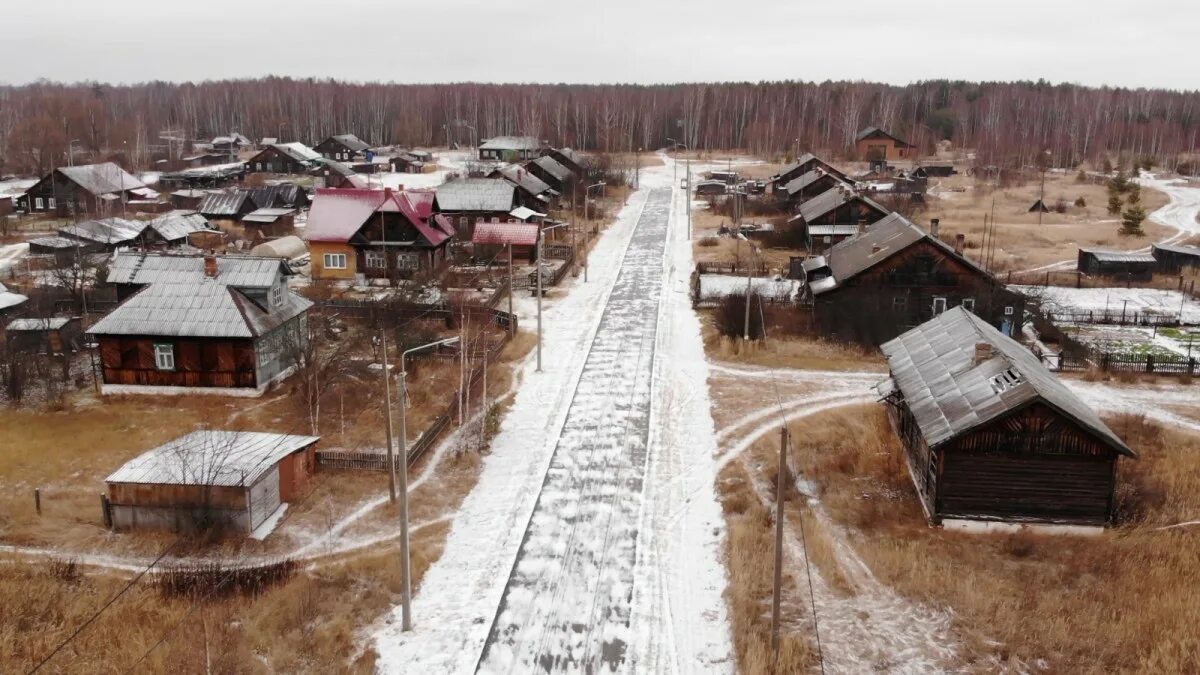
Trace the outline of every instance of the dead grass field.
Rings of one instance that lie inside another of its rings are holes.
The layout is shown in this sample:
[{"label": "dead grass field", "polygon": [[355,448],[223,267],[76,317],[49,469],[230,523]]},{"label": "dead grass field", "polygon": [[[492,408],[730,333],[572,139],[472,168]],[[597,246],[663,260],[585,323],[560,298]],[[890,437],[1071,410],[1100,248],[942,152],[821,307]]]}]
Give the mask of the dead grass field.
[{"label": "dead grass field", "polygon": [[858,371],[856,370],[885,370],[883,359],[877,350],[871,350],[830,340],[823,340],[792,335],[772,337],[768,325],[768,338],[764,341],[744,341],[720,336],[714,324],[711,312],[702,312],[700,316],[706,353],[711,359],[746,365],[805,369]]},{"label": "dead grass field", "polygon": [[[880,406],[858,406],[790,425],[794,438],[806,439],[794,448],[790,464],[819,487],[820,502],[834,520],[850,530],[854,546],[880,581],[918,602],[952,609],[967,671],[994,671],[997,661],[1009,667],[1028,667],[1044,660],[1047,672],[1097,673],[1120,672],[1196,672],[1200,667],[1200,639],[1194,629],[1200,619],[1200,588],[1194,583],[1200,555],[1195,526],[1159,529],[1200,518],[1200,436],[1163,428],[1129,415],[1109,422],[1142,455],[1138,461],[1122,462],[1119,477],[1120,526],[1096,537],[1034,535],[983,535],[948,532],[927,527],[902,463],[899,446]],[[814,563],[825,567],[815,550]]]},{"label": "dead grass field", "polygon": [[[926,226],[930,218],[940,218],[943,235],[951,241],[956,233],[967,235],[969,257],[977,258],[982,241],[984,216],[992,213],[992,199],[995,198],[995,219],[998,224],[995,268],[1000,271],[1025,269],[1075,257],[1078,247],[1099,247],[1119,249],[1135,249],[1145,247],[1174,233],[1173,229],[1161,226],[1148,219],[1143,224],[1145,235],[1141,237],[1119,236],[1120,217],[1107,214],[1107,189],[1102,185],[1076,182],[1074,174],[1047,174],[1044,203],[1052,209],[1060,198],[1069,205],[1065,213],[1044,213],[1039,228],[1037,213],[1029,213],[1027,209],[1039,198],[1039,181],[1031,181],[1021,186],[994,190],[963,175],[931,180],[927,209],[918,216]],[[1141,204],[1148,214],[1168,202],[1166,194],[1144,187],[1141,191]],[[1085,198],[1086,207],[1073,206],[1079,197]],[[950,192],[952,188],[965,188],[965,192]]]}]

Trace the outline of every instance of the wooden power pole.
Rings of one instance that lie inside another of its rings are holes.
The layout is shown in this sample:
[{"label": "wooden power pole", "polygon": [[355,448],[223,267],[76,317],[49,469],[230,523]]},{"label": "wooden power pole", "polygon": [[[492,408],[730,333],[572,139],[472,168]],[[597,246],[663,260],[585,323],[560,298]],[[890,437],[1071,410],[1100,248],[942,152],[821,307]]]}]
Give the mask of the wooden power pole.
[{"label": "wooden power pole", "polygon": [[775,542],[773,580],[772,614],[771,621],[771,643],[773,664],[778,664],[781,600],[783,527],[784,519],[784,499],[786,464],[786,450],[788,443],[788,430],[785,422],[781,430],[776,487]]}]

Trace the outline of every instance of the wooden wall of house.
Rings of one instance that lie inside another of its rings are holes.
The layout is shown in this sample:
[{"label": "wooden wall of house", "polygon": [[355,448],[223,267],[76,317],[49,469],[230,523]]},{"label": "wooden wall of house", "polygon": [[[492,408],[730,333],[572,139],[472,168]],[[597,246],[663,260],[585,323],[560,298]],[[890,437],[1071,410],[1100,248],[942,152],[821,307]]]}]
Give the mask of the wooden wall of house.
[{"label": "wooden wall of house", "polygon": [[1003,284],[959,260],[931,242],[923,241],[909,247],[873,268],[845,282],[840,288],[814,298],[814,312],[817,328],[845,340],[879,344],[934,317],[935,298],[945,298],[945,310],[960,305],[966,299],[974,300],[974,314],[1000,329],[1007,320],[1014,336],[1020,332],[1024,306],[1023,297],[1006,289]]},{"label": "wooden wall of house", "polygon": [[[256,387],[256,355],[253,341],[248,338],[175,338],[144,336],[110,336],[102,335],[98,337],[104,383],[109,384],[155,386],[211,387]],[[154,345],[168,342],[175,346],[175,370],[161,370],[156,367]]]},{"label": "wooden wall of house", "polygon": [[254,172],[262,172],[288,174],[297,174],[306,172],[305,166],[273,147],[268,147],[247,161],[247,171]]},{"label": "wooden wall of house", "polygon": [[[246,488],[239,486],[215,486],[179,485],[156,483],[108,483],[108,498],[112,504],[167,507],[201,507],[206,505],[213,508],[232,509],[244,509],[246,505]],[[203,473],[205,467],[189,467],[188,472]]]},{"label": "wooden wall of house", "polygon": [[836,224],[852,224],[863,223],[869,225],[879,221],[886,217],[888,213],[872,206],[868,203],[860,199],[853,199],[821,216],[814,219],[806,224],[812,225],[825,224],[829,225]]},{"label": "wooden wall of house", "polygon": [[[311,264],[311,271],[314,279],[334,279],[338,280],[353,279],[360,268],[357,266],[358,254],[353,246],[347,243],[315,242],[308,242]],[[325,254],[345,254],[348,266],[344,269],[325,267]]]}]

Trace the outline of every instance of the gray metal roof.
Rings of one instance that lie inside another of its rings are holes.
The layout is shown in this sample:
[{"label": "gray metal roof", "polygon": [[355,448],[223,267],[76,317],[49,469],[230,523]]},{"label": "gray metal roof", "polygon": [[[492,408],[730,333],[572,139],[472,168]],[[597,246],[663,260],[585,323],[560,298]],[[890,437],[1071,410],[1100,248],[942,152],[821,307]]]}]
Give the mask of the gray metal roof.
[{"label": "gray metal roof", "polygon": [[811,286],[814,296],[832,290],[845,281],[926,237],[926,233],[898,213],[893,213],[874,224],[864,233],[835,244],[826,257],[833,275],[820,284]]},{"label": "gray metal roof", "polygon": [[335,140],[350,150],[357,152],[365,151],[372,146],[363,141],[353,134],[332,135],[331,138]]},{"label": "gray metal roof", "polygon": [[436,197],[439,209],[443,211],[502,211],[507,213],[513,208],[515,187],[502,178],[467,178],[445,183],[436,189]]},{"label": "gray metal roof", "polygon": [[[927,443],[934,448],[1035,401],[1042,401],[1074,421],[1121,454],[1135,456],[1132,450],[1103,423],[1095,412],[1065,386],[1027,349],[962,307],[956,307],[882,345],[896,388],[901,392]],[[992,345],[991,356],[976,363],[976,346],[979,342]]]},{"label": "gray metal roof", "polygon": [[1104,249],[1090,249],[1080,248],[1079,252],[1091,255],[1101,262],[1123,262],[1146,263],[1156,263],[1154,256],[1150,253],[1143,253],[1127,251],[1120,251]]},{"label": "gray metal roof", "polygon": [[243,191],[247,192],[257,208],[288,207],[295,207],[306,203],[307,196],[303,189],[294,183],[287,182],[273,185],[251,188],[244,188]]},{"label": "gray metal roof", "polygon": [[285,289],[283,304],[268,313],[237,289],[210,278],[202,277],[195,281],[151,284],[124,301],[93,326],[88,332],[97,335],[139,335],[173,337],[202,337],[251,338],[260,336],[307,310],[313,303]]},{"label": "gray metal roof", "polygon": [[192,233],[211,230],[207,218],[195,211],[175,211],[161,216],[150,221],[149,225],[166,241],[176,241],[187,238]]},{"label": "gray metal roof", "polygon": [[137,239],[148,226],[147,221],[137,221],[113,217],[97,220],[86,221],[66,226],[58,230],[59,234],[65,237],[105,244],[118,244],[127,242]]},{"label": "gray metal roof", "polygon": [[50,318],[22,318],[11,321],[5,330],[12,332],[55,330],[60,329],[68,323],[72,319],[68,317],[52,317]]},{"label": "gray metal roof", "polygon": [[507,180],[521,187],[534,196],[540,195],[550,190],[550,186],[535,175],[531,173],[524,167],[518,164],[511,164],[499,169],[498,173]]},{"label": "gray metal roof", "polygon": [[784,186],[784,190],[790,194],[793,194],[807,187],[827,174],[822,169],[813,169],[790,181]]},{"label": "gray metal roof", "polygon": [[805,164],[817,158],[811,153],[806,153],[796,158],[798,159],[781,169],[777,176],[781,177],[800,168]]},{"label": "gray metal roof", "polygon": [[835,224],[831,225],[813,225],[806,227],[810,236],[852,236],[858,233],[858,226],[847,224]]},{"label": "gray metal roof", "polygon": [[286,456],[318,442],[320,437],[257,432],[213,430],[201,430],[189,433],[148,451],[130,461],[106,478],[107,483],[232,486],[251,486]]},{"label": "gray metal roof", "polygon": [[550,156],[543,156],[537,158],[532,162],[560,181],[569,181],[574,174],[571,170],[566,167]]},{"label": "gray metal roof", "polygon": [[243,217],[243,222],[273,223],[282,217],[294,214],[296,210],[287,208],[260,208],[250,213]]},{"label": "gray metal roof", "polygon": [[809,222],[826,214],[855,199],[861,200],[884,214],[889,213],[887,209],[873,200],[847,186],[838,185],[811,198],[800,204],[798,212],[804,221]]},{"label": "gray metal roof", "polygon": [[67,249],[75,248],[81,246],[81,242],[77,239],[73,239],[60,236],[46,236],[27,240],[31,246],[37,246],[46,248]]},{"label": "gray metal roof", "polygon": [[304,144],[296,142],[290,143],[279,143],[268,146],[274,148],[283,154],[298,162],[304,163],[322,159],[321,155]]},{"label": "gray metal roof", "polygon": [[1152,244],[1152,250],[1161,250],[1176,254],[1200,257],[1200,247],[1189,245],[1175,245],[1160,243]]},{"label": "gray metal roof", "polygon": [[506,150],[510,151],[531,150],[537,150],[541,148],[542,144],[540,140],[534,137],[518,136],[497,136],[483,141],[479,147],[483,150]]},{"label": "gray metal roof", "polygon": [[[109,266],[108,283],[137,284],[190,283],[204,278],[204,256],[124,251],[114,255]],[[277,275],[292,272],[279,258],[247,256],[217,256],[218,275],[215,280],[223,285],[244,288],[266,288],[274,284]]]},{"label": "gray metal roof", "polygon": [[137,188],[145,188],[144,183],[134,176],[125,171],[115,163],[105,161],[105,163],[58,168],[59,173],[89,192],[95,195],[116,193]]},{"label": "gray metal roof", "polygon": [[197,205],[197,211],[210,216],[235,216],[239,213],[249,196],[247,192],[240,190],[230,190],[230,191],[210,193]]}]

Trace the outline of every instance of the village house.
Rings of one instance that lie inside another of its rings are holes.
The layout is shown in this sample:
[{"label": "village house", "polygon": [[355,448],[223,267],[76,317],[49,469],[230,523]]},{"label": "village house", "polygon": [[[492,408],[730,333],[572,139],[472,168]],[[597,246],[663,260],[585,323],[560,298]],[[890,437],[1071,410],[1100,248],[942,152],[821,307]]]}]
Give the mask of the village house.
[{"label": "village house", "polygon": [[320,189],[314,201],[305,230],[312,261],[312,278],[319,280],[356,280],[362,283],[370,279],[385,279],[393,282],[438,269],[446,261],[446,246],[456,232],[448,217],[433,213],[433,194],[427,191],[408,191],[345,189]]},{"label": "village house", "polygon": [[839,184],[801,203],[796,214],[788,220],[788,227],[799,228],[810,252],[825,251],[835,244],[855,235],[888,216],[889,212],[886,208],[857,191],[843,184]]},{"label": "village house", "polygon": [[1115,508],[1114,496],[1118,458],[1137,456],[1080,398],[1058,380],[1033,353],[960,305],[881,345],[889,364],[890,378],[876,386],[903,443],[909,472],[930,523],[955,526],[978,521],[1097,527],[1111,524]]},{"label": "village house", "polygon": [[198,430],[172,440],[132,459],[106,478],[105,520],[116,530],[149,529],[188,533],[207,530],[252,533],[261,526],[268,530],[278,519],[277,514],[303,495],[305,486],[316,470],[316,446],[320,437],[243,431]]},{"label": "village house", "polygon": [[845,173],[811,153],[805,153],[775,175],[770,178],[771,189],[772,193],[780,192],[790,182],[814,170],[819,169],[825,173],[830,175],[847,184],[853,185],[854,181]]},{"label": "village house", "polygon": [[497,136],[483,141],[478,148],[478,159],[482,161],[491,160],[509,162],[528,160],[538,157],[546,146],[538,139],[533,137],[511,136]]},{"label": "village house", "polygon": [[211,144],[213,151],[228,156],[236,155],[241,150],[251,147],[253,144],[247,137],[237,132],[231,132],[230,134],[219,136],[212,139]]},{"label": "village house", "polygon": [[1200,247],[1189,245],[1176,245],[1157,243],[1151,245],[1151,252],[1157,263],[1157,272],[1165,274],[1178,274],[1186,270],[1200,269]]},{"label": "village house", "polygon": [[476,225],[472,236],[475,258],[482,260],[489,260],[499,258],[507,261],[510,252],[513,260],[522,259],[531,262],[536,262],[536,250],[541,228],[540,224],[527,222],[509,222],[495,223],[487,222]]},{"label": "village house", "polygon": [[434,210],[450,219],[462,237],[470,239],[476,222],[505,222],[509,220],[511,211],[520,205],[516,188],[510,183],[502,179],[494,178],[466,178],[444,183],[435,190]]},{"label": "village house", "polygon": [[587,165],[587,160],[578,152],[569,148],[554,148],[547,150],[544,154],[559,163],[577,176],[583,176]]},{"label": "village house", "polygon": [[916,147],[904,141],[877,127],[868,127],[857,134],[855,140],[855,147],[856,157],[861,161],[886,160],[911,160],[917,157]]},{"label": "village house", "polygon": [[306,191],[295,183],[286,182],[270,185],[243,189],[248,192],[255,205],[259,208],[278,208],[299,209],[309,206],[310,200]]},{"label": "village house", "polygon": [[520,164],[510,164],[493,171],[489,178],[502,178],[516,187],[519,193],[518,201],[525,206],[537,206],[544,210],[549,206],[551,200],[560,194],[546,183]]},{"label": "village house", "polygon": [[559,163],[553,157],[546,155],[525,164],[525,168],[549,186],[560,194],[566,194],[573,186],[576,180],[576,175],[565,166]]},{"label": "village house", "polygon": [[48,318],[19,318],[8,323],[5,329],[5,336],[8,350],[12,353],[25,353],[65,354],[81,350],[83,343],[83,331],[80,317],[50,317]]},{"label": "village house", "polygon": [[332,135],[312,148],[326,159],[346,162],[365,157],[371,146],[352,134]]},{"label": "village house", "polygon": [[368,180],[356,172],[348,165],[334,160],[324,159],[310,172],[319,178],[323,184],[319,184],[320,187],[339,189],[350,188],[365,189],[369,187]]},{"label": "village house", "polygon": [[18,198],[18,206],[27,213],[54,213],[61,217],[80,214],[103,215],[119,212],[123,204],[138,200],[158,200],[158,193],[144,185],[140,180],[111,161],[106,163],[57,168],[45,176]]},{"label": "village house", "polygon": [[940,240],[935,233],[927,233],[900,215],[893,213],[863,233],[835,245],[824,255],[813,259],[806,264],[806,290],[812,303],[815,326],[823,333],[847,340],[876,344],[889,340],[904,331],[957,306],[962,306],[1007,335],[1017,335],[1021,331],[1025,299],[963,254],[964,239],[958,238],[953,247]]},{"label": "village house", "polygon": [[1159,265],[1153,253],[1143,253],[1127,251],[1118,251],[1103,249],[1090,249],[1080,248],[1078,251],[1077,270],[1087,275],[1102,277],[1114,277],[1123,280],[1150,280]]},{"label": "village house", "polygon": [[242,217],[241,224],[248,240],[252,242],[259,242],[292,234],[294,230],[294,221],[296,210],[289,208],[260,208]]},{"label": "village house", "polygon": [[779,190],[774,193],[781,201],[793,208],[806,201],[837,187],[852,188],[852,185],[845,182],[834,174],[829,173],[818,167],[788,182]]},{"label": "village house", "polygon": [[225,164],[230,162],[228,153],[203,153],[180,158],[178,169],[207,167]]},{"label": "village house", "polygon": [[242,218],[258,208],[248,191],[240,189],[232,189],[224,191],[208,193],[197,207],[197,211],[215,225],[226,228],[232,227],[240,222]]},{"label": "village house", "polygon": [[98,341],[104,394],[144,393],[149,394],[206,393],[239,396],[258,396],[292,372],[296,353],[307,340],[307,312],[312,303],[288,289],[286,279],[293,271],[278,258],[121,252],[112,258],[107,281],[116,286],[120,303],[87,331]]},{"label": "village house", "polygon": [[[423,173],[429,162],[423,159],[416,152],[404,151],[388,158],[389,167],[391,171],[401,173]],[[421,153],[427,155],[429,153]]]},{"label": "village house", "polygon": [[301,174],[306,172],[311,168],[322,158],[320,154],[300,143],[288,143],[274,144],[266,147],[245,162],[249,171],[282,174]]},{"label": "village house", "polygon": [[171,205],[178,209],[184,209],[197,210],[204,199],[210,192],[202,189],[185,188],[171,192],[169,197]]}]

